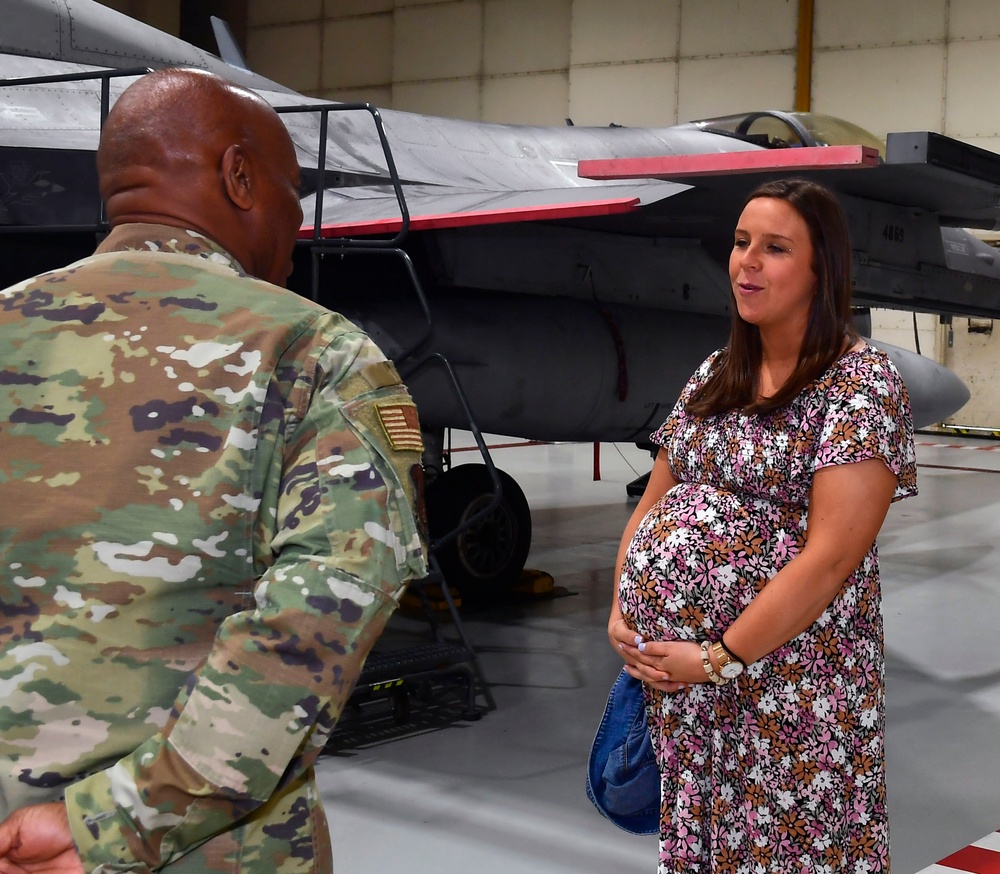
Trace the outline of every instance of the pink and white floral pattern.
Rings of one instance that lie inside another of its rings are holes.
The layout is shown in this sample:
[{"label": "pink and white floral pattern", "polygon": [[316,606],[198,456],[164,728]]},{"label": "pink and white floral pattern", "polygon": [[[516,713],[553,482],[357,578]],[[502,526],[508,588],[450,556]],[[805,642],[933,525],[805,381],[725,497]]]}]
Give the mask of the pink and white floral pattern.
[{"label": "pink and white floral pattern", "polygon": [[[889,871],[884,764],[884,656],[877,552],[874,544],[823,615],[806,632],[752,665],[740,678],[722,687],[701,684],[671,695],[646,688],[652,736],[662,777],[660,874],[795,872],[869,874]],[[684,413],[683,402],[708,376],[718,353],[710,357],[691,378],[672,414],[651,439],[666,450],[677,484],[649,510],[630,544],[619,586],[624,617],[647,639],[717,640],[756,594],[804,546],[809,494],[816,469],[880,457],[899,478],[895,500],[917,493],[913,435],[905,387],[887,355],[869,345],[844,355],[786,408],[763,416],[746,416],[737,411],[702,419]]]}]

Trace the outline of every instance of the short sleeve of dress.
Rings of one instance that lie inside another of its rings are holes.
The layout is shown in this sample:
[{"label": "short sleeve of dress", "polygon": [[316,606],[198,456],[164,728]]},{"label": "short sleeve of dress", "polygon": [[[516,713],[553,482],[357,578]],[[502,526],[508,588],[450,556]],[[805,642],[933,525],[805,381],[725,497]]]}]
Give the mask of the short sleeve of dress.
[{"label": "short sleeve of dress", "polygon": [[691,395],[702,385],[706,382],[712,371],[715,362],[722,350],[717,350],[705,360],[688,380],[670,414],[660,427],[650,435],[650,442],[658,446],[667,446],[684,412],[684,407]]},{"label": "short sleeve of dress", "polygon": [[831,369],[826,394],[826,405],[814,463],[815,470],[834,465],[855,463],[873,458],[881,458],[898,479],[893,502],[917,494],[913,425],[907,392],[899,373],[887,355],[873,346],[857,353],[845,356]]}]

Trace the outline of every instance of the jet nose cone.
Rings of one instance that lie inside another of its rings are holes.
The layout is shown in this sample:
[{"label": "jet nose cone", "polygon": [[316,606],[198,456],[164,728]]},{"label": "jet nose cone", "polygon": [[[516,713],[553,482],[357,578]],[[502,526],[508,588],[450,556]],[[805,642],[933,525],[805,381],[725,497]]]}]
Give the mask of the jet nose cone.
[{"label": "jet nose cone", "polygon": [[970,391],[961,379],[949,369],[917,353],[879,341],[868,339],[869,343],[887,353],[900,373],[909,394],[914,427],[918,429],[941,422],[962,408],[970,398]]}]

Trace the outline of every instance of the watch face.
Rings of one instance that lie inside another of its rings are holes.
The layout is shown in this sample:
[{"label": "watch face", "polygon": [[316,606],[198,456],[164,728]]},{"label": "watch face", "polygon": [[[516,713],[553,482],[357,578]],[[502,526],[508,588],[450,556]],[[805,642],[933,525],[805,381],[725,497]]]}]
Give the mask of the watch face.
[{"label": "watch face", "polygon": [[743,664],[737,661],[732,661],[721,667],[719,672],[725,679],[733,679],[737,677],[742,673],[744,668]]}]

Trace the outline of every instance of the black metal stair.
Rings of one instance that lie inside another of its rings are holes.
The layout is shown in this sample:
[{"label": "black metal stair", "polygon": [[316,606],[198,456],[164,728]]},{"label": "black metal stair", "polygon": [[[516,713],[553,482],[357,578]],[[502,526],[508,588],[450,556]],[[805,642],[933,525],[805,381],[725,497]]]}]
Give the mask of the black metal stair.
[{"label": "black metal stair", "polygon": [[[425,698],[431,681],[458,681],[464,685],[463,719],[476,719],[495,705],[476,660],[475,650],[465,634],[461,618],[435,558],[435,550],[486,518],[498,505],[501,492],[500,479],[453,367],[443,355],[430,351],[434,330],[431,308],[409,254],[401,247],[409,229],[409,215],[404,192],[379,111],[368,103],[275,107],[279,113],[318,112],[320,135],[316,174],[314,228],[312,239],[308,241],[312,264],[311,291],[314,301],[320,297],[319,267],[323,256],[346,257],[386,256],[399,259],[425,319],[422,336],[393,359],[404,380],[426,366],[442,368],[475,440],[493,486],[493,499],[458,527],[430,543],[431,572],[426,579],[410,582],[410,591],[419,596],[427,631],[423,640],[404,647],[392,647],[392,622],[368,657],[348,705],[358,706],[378,696],[388,697],[392,701],[397,722],[404,722],[409,716],[409,694],[418,688]],[[323,239],[321,231],[326,174],[326,151],[330,113],[370,112],[383,150],[387,176],[400,211],[401,229],[390,239]],[[453,631],[451,640],[444,633],[426,591],[431,587],[441,590]],[[480,694],[484,697],[485,708],[476,705]],[[336,730],[327,749],[336,742]]]}]

